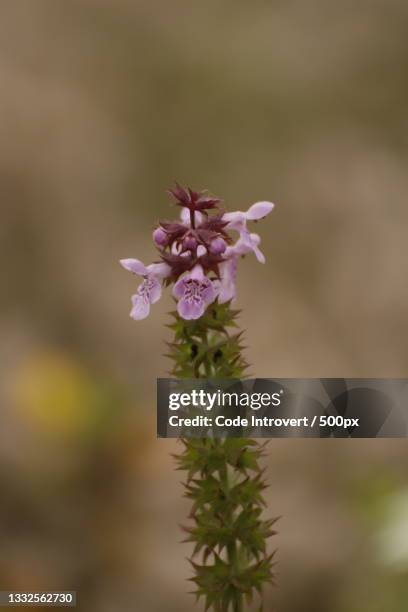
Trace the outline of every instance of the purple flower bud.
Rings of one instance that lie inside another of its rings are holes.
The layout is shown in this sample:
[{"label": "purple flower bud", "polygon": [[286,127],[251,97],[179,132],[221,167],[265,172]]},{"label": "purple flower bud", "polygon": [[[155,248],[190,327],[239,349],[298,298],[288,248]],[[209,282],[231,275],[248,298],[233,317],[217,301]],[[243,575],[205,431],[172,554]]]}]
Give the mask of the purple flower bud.
[{"label": "purple flower bud", "polygon": [[212,240],[210,244],[209,249],[212,254],[219,255],[223,253],[226,249],[227,245],[224,239],[220,237],[217,237],[213,240]]},{"label": "purple flower bud", "polygon": [[196,249],[197,245],[197,240],[194,236],[190,235],[188,235],[184,238],[183,243],[183,247],[184,249],[192,251]]},{"label": "purple flower bud", "polygon": [[167,245],[168,243],[168,235],[160,226],[153,231],[153,240],[157,247],[163,247]]},{"label": "purple flower bud", "polygon": [[[191,223],[190,222],[191,218],[190,216],[190,212],[188,208],[182,208],[181,210],[180,217],[183,224],[189,227],[191,227]],[[195,214],[195,223],[196,227],[200,226],[204,219],[204,215],[198,211],[196,211]]]}]

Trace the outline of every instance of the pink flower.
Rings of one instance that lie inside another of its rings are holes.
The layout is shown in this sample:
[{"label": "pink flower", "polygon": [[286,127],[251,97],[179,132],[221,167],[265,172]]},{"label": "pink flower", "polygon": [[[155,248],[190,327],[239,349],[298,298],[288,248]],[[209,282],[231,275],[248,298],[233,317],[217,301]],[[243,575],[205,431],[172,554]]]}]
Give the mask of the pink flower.
[{"label": "pink flower", "polygon": [[181,317],[188,320],[200,318],[203,314],[208,305],[214,301],[216,297],[216,291],[211,280],[204,275],[201,265],[197,264],[191,271],[177,281],[173,289],[173,296],[178,299],[177,310]]},{"label": "pink flower", "polygon": [[[163,279],[167,279],[165,284],[174,283],[173,294],[178,301],[177,308],[179,315],[185,319],[199,319],[204,313],[206,308],[217,298],[221,304],[235,299],[236,293],[236,278],[238,258],[250,252],[254,253],[259,262],[264,263],[265,258],[259,247],[260,239],[258,234],[250,232],[247,226],[249,221],[258,221],[270,213],[275,206],[271,202],[261,201],[255,203],[246,211],[224,212],[219,205],[222,201],[203,192],[198,192],[177,184],[169,192],[181,208],[179,219],[172,221],[160,221],[153,233],[153,241],[160,254],[161,262],[145,266],[141,261],[134,259],[123,259],[120,264],[127,270],[142,277],[143,281],[132,298],[132,308],[130,316],[137,320],[143,319],[149,315],[151,305],[160,299],[162,289]],[[230,232],[238,231],[238,238],[233,245]]]},{"label": "pink flower", "polygon": [[136,293],[131,297],[132,305],[130,316],[136,320],[141,320],[147,317],[150,311],[150,305],[155,303],[161,298],[161,280],[169,276],[171,269],[166,263],[154,263],[146,266],[140,261],[136,259],[122,259],[120,262],[123,268],[131,272],[144,278],[143,282],[139,286]]},{"label": "pink flower", "polygon": [[252,251],[255,255],[257,259],[260,263],[265,263],[266,259],[259,247],[261,240],[259,235],[255,233],[250,233],[247,231],[243,231],[240,236],[236,243],[232,246],[227,248],[225,253],[226,257],[233,256],[237,256],[244,255]]},{"label": "pink flower", "polygon": [[222,304],[235,299],[236,295],[236,284],[237,262],[237,256],[230,254],[232,255],[219,266],[220,274],[220,279],[217,284],[217,295],[219,303]]},{"label": "pink flower", "polygon": [[224,214],[222,219],[227,222],[227,229],[238,231],[240,235],[238,240],[233,247],[228,247],[225,253],[226,256],[233,252],[237,255],[244,255],[252,250],[260,263],[265,263],[265,257],[258,247],[260,240],[259,234],[250,233],[247,227],[247,221],[257,221],[265,217],[273,210],[274,206],[271,202],[265,201],[261,201],[251,205],[247,212],[238,211]]},{"label": "pink flower", "polygon": [[261,201],[251,205],[249,209],[245,212],[239,211],[227,213],[224,213],[222,219],[227,222],[227,229],[235,230],[241,232],[246,229],[246,221],[257,221],[267,216],[274,208],[274,204],[267,201]]},{"label": "pink flower", "polygon": [[218,300],[221,304],[235,299],[236,295],[236,280],[238,257],[253,251],[257,259],[261,263],[265,263],[265,257],[258,247],[261,240],[259,235],[254,233],[249,233],[247,230],[241,233],[240,237],[233,246],[228,246],[224,253],[224,261],[219,265],[220,275],[220,279],[217,283],[217,288]]}]

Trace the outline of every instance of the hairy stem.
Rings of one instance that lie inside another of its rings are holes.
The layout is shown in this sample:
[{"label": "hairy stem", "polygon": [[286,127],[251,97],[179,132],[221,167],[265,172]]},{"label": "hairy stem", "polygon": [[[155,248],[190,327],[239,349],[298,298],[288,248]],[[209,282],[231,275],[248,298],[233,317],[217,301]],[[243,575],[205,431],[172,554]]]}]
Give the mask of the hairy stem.
[{"label": "hairy stem", "polygon": [[[241,568],[239,563],[237,542],[234,540],[227,545],[227,559],[233,574],[239,574]],[[225,462],[220,471],[220,480],[228,493],[230,489],[230,481],[228,471],[228,466]],[[242,593],[237,593],[236,599],[233,603],[233,612],[243,612],[243,597]],[[226,518],[228,523],[232,522],[234,518],[231,512]]]},{"label": "hairy stem", "polygon": [[[276,532],[271,528],[276,519],[263,520],[260,514],[265,503],[261,492],[266,488],[259,460],[263,454],[263,448],[253,440],[238,438],[215,439],[211,438],[181,439],[185,450],[176,456],[178,468],[186,471],[185,495],[192,501],[191,519],[193,524],[183,528],[187,534],[186,540],[195,544],[191,563],[195,573],[192,579],[196,586],[196,596],[205,598],[205,609],[217,612],[243,612],[246,599],[249,603],[256,592],[260,593],[264,583],[273,581],[272,556],[266,553],[266,540]],[[174,341],[169,344],[169,355],[174,364],[172,374],[178,378],[243,378],[247,365],[242,356],[241,333],[230,333],[236,326],[237,311],[233,311],[229,306],[216,303],[209,307],[203,317],[194,321],[185,321],[173,312],[175,321],[169,326],[175,333]],[[202,561],[198,564],[194,559],[202,553]]]}]

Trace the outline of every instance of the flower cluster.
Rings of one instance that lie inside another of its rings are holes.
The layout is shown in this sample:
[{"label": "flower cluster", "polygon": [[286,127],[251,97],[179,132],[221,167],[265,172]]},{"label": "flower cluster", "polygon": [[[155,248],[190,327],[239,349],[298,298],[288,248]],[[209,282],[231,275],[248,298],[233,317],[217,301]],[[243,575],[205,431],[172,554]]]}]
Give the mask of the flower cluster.
[{"label": "flower cluster", "polygon": [[[137,259],[123,259],[119,262],[127,270],[144,278],[132,299],[132,309],[129,315],[137,321],[146,318],[150,311],[150,306],[160,299],[162,286],[174,283],[173,295],[177,301],[177,311],[182,318],[188,320],[201,318],[208,306],[217,299],[220,304],[234,300],[236,293],[235,284],[238,258],[252,251],[260,263],[265,263],[265,258],[259,247],[261,237],[247,228],[247,221],[259,221],[272,211],[274,205],[266,201],[256,202],[247,211],[226,212],[219,206],[221,202],[218,198],[212,197],[205,192],[196,192],[176,184],[175,188],[169,191],[181,208],[180,219],[172,222],[166,221],[160,222],[153,232],[153,240],[160,253],[161,261],[147,266]],[[234,243],[229,231],[237,232],[238,236]]]}]

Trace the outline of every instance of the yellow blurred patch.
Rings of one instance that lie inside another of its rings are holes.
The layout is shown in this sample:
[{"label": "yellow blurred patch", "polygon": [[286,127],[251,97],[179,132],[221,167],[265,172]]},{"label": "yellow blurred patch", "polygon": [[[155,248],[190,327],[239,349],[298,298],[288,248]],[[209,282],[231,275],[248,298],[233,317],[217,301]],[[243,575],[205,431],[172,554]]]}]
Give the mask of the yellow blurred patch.
[{"label": "yellow blurred patch", "polygon": [[83,367],[64,354],[56,352],[42,352],[31,356],[21,367],[17,372],[12,391],[16,407],[30,423],[37,428],[46,432],[65,435],[76,434],[88,429],[94,422],[96,417],[96,392],[95,383]]}]

